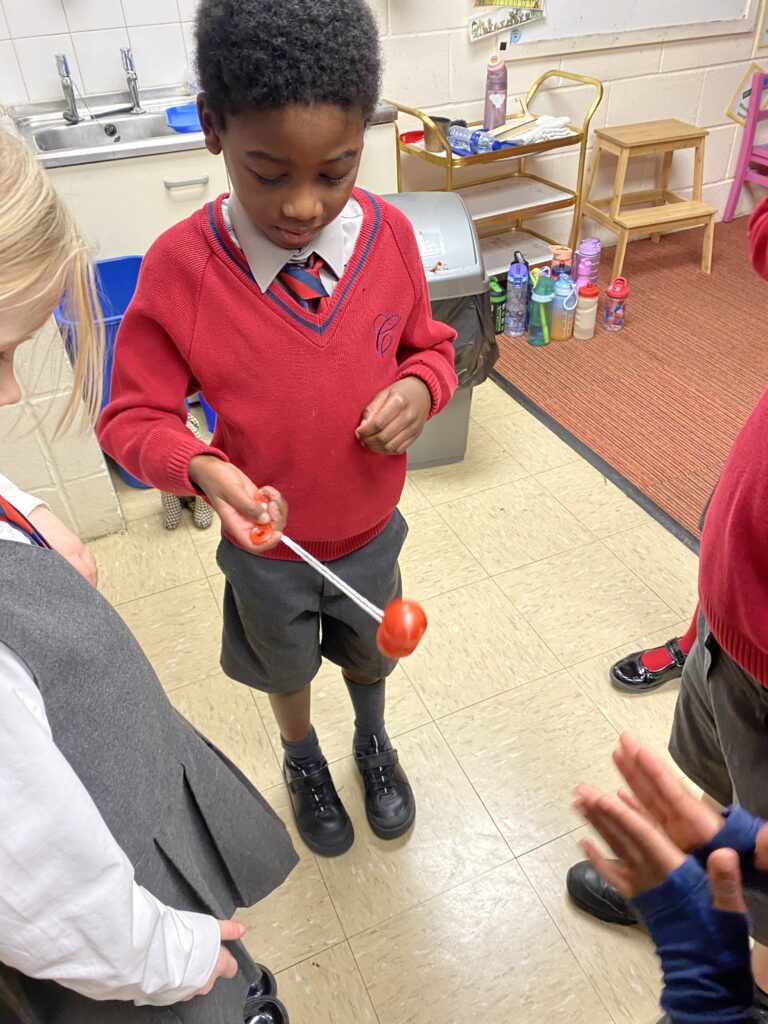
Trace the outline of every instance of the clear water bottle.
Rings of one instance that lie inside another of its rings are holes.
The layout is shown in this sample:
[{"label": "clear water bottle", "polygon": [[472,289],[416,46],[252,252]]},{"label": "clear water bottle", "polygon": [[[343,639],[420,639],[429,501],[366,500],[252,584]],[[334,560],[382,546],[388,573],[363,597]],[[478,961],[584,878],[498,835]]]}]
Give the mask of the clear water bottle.
[{"label": "clear water bottle", "polygon": [[504,334],[508,337],[518,337],[524,334],[528,323],[528,302],[529,274],[528,267],[520,262],[515,262],[510,265],[507,277],[507,288],[504,327]]},{"label": "clear water bottle", "polygon": [[630,292],[626,278],[620,277],[615,279],[606,290],[606,294],[604,310],[604,327],[607,331],[616,332],[623,329],[626,311],[626,303]]},{"label": "clear water bottle", "polygon": [[502,143],[496,140],[489,132],[458,125],[451,125],[447,134],[447,138],[453,152],[459,155],[471,155],[499,150],[506,147]]},{"label": "clear water bottle", "polygon": [[566,341],[572,338],[576,304],[578,300],[576,285],[570,276],[562,274],[554,281],[554,299],[552,305],[552,341]]},{"label": "clear water bottle", "polygon": [[552,305],[554,298],[555,285],[549,276],[542,275],[537,282],[532,291],[530,309],[528,333],[528,344],[542,348],[551,342],[551,327]]},{"label": "clear water bottle", "polygon": [[599,290],[596,285],[588,281],[579,290],[574,322],[573,337],[577,340],[589,340],[594,337],[599,299]]}]

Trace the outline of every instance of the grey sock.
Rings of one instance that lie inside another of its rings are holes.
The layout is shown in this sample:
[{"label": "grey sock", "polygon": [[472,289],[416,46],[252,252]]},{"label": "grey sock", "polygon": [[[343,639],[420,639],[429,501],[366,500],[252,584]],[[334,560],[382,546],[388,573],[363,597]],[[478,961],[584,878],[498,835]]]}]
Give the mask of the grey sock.
[{"label": "grey sock", "polygon": [[281,736],[281,740],[284,751],[290,760],[295,763],[299,763],[307,761],[320,761],[323,757],[316,732],[313,726],[311,726],[307,735],[304,739],[296,741],[290,741]]},{"label": "grey sock", "polygon": [[362,684],[351,682],[345,675],[345,680],[352,702],[355,714],[355,731],[354,744],[356,751],[369,752],[375,736],[377,749],[386,749],[388,742],[384,721],[385,697],[385,678],[371,684]]}]

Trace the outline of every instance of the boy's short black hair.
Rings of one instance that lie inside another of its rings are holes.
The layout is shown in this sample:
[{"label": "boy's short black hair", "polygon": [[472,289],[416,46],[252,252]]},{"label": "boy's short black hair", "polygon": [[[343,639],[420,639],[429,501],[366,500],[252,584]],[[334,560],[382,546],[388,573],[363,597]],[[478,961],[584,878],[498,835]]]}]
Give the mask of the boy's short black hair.
[{"label": "boy's short black hair", "polygon": [[198,74],[210,108],[219,119],[253,110],[297,104],[325,103],[362,110],[365,121],[370,121],[378,99],[381,75],[379,39],[375,19],[365,0],[202,0],[197,16],[196,29]]}]

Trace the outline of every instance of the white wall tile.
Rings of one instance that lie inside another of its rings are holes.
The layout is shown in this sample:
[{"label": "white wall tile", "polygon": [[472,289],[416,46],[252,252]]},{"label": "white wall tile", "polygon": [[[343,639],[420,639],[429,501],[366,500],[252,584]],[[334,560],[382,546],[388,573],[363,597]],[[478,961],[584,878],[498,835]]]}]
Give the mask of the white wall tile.
[{"label": "white wall tile", "polygon": [[[484,44],[471,42],[466,32],[453,32],[450,39],[450,73],[449,98],[451,102],[461,103],[484,98],[487,61],[492,51]],[[508,95],[512,97],[526,92],[529,87],[538,76],[548,70],[558,67],[559,60],[550,58],[531,60],[518,60],[510,59],[507,64]],[[392,38],[392,46],[397,47],[403,41]]]},{"label": "white wall tile", "polygon": [[193,21],[196,15],[199,0],[178,0],[179,15],[182,22],[187,21]]},{"label": "white wall tile", "polygon": [[130,28],[129,33],[140,87],[149,87],[182,83],[187,60],[181,26],[178,22],[176,24],[147,26]]},{"label": "white wall tile", "polygon": [[653,119],[676,118],[686,122],[696,123],[704,76],[698,71],[623,80],[612,82],[607,113],[607,124],[614,125],[637,123]]},{"label": "white wall tile", "polygon": [[109,30],[73,33],[73,40],[78,63],[82,77],[85,92],[89,94],[127,91],[126,78],[121,61],[120,48],[129,45],[127,29],[123,28]]},{"label": "white wall tile", "polygon": [[120,0],[62,0],[68,23],[71,32],[91,31],[105,29],[124,27],[125,21]]},{"label": "white wall tile", "polygon": [[562,57],[561,66],[564,70],[596,78],[604,82],[623,78],[644,76],[658,73],[662,47],[658,46],[629,47],[566,55]]},{"label": "white wall tile", "polygon": [[122,0],[122,5],[126,21],[127,27],[179,22],[179,12],[176,0]]},{"label": "white wall tile", "polygon": [[193,67],[196,59],[196,52],[195,27],[194,22],[183,22],[181,26],[188,64]]},{"label": "white wall tile", "polygon": [[2,40],[0,44],[0,105],[8,105],[25,102],[28,98],[26,87],[18,63],[13,45],[10,40]]},{"label": "white wall tile", "polygon": [[2,9],[2,4],[0,1],[0,40],[4,40],[10,38],[10,31]]},{"label": "white wall tile", "polygon": [[12,38],[35,35],[44,32],[48,34],[67,32],[68,26],[62,5],[60,0],[3,0],[3,7]]},{"label": "white wall tile", "polygon": [[[430,34],[447,29],[463,27],[468,39],[468,20],[473,12],[466,0],[444,0],[436,5],[423,0],[390,0],[389,8],[390,30],[391,35],[421,32]],[[493,50],[493,41],[474,44],[485,51],[487,60]],[[422,44],[428,49],[429,39],[424,39]]]},{"label": "white wall tile", "polygon": [[35,103],[62,97],[62,89],[55,62],[55,53],[65,53],[68,58],[71,75],[76,86],[76,92],[83,93],[83,87],[71,35],[47,35],[34,38],[15,39],[15,48],[30,100]]},{"label": "white wall tile", "polygon": [[706,68],[734,61],[747,60],[751,56],[753,43],[751,34],[737,35],[698,40],[688,40],[664,44],[661,62],[661,72],[682,70],[692,68]]},{"label": "white wall tile", "polygon": [[699,115],[699,123],[706,127],[727,123],[731,120],[726,116],[726,110],[739,84],[749,66],[746,62],[741,64],[723,66],[706,71],[703,77],[704,81],[703,93]]},{"label": "white wall tile", "polygon": [[449,33],[439,33],[429,37],[411,36],[393,37],[381,41],[384,61],[384,82],[382,96],[412,106],[444,104],[448,96],[449,70]]},{"label": "white wall tile", "polygon": [[[705,184],[721,182],[728,177],[728,168],[737,126],[733,124],[729,126],[722,126],[712,129],[705,143],[705,155],[704,180]],[[694,160],[693,151],[682,151],[674,155],[670,185],[673,190],[691,187],[693,180],[693,166]]]}]

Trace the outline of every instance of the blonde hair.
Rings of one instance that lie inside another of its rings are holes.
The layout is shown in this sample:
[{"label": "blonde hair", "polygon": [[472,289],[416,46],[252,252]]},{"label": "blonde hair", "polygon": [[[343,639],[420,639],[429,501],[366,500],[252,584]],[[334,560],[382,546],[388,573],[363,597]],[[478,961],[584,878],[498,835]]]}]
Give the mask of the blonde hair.
[{"label": "blonde hair", "polygon": [[72,337],[74,386],[58,427],[70,426],[83,400],[89,423],[94,423],[101,407],[104,330],[92,264],[87,246],[66,206],[55,190],[49,178],[26,145],[6,131],[0,130],[0,308],[24,302],[44,293],[59,279],[64,297],[65,315],[77,337]]}]

